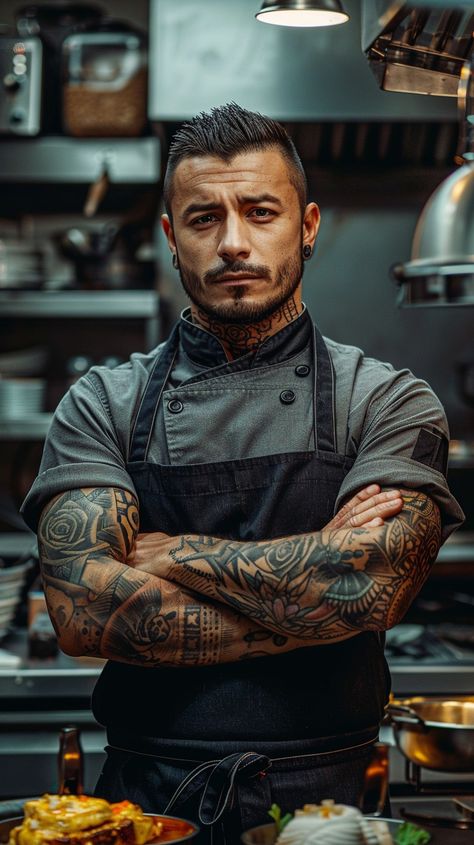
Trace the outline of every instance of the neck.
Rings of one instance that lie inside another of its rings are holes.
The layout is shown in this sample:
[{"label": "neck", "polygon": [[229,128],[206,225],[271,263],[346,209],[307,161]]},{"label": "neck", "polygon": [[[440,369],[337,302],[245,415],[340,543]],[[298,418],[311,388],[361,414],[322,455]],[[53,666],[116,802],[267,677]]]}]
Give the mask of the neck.
[{"label": "neck", "polygon": [[211,318],[197,306],[191,305],[192,320],[195,324],[199,325],[215,336],[220,342],[229,360],[233,360],[255,349],[269,337],[273,335],[297,318],[302,311],[302,304],[299,298],[292,296],[270,316],[259,322],[246,324],[240,323],[222,323]]}]

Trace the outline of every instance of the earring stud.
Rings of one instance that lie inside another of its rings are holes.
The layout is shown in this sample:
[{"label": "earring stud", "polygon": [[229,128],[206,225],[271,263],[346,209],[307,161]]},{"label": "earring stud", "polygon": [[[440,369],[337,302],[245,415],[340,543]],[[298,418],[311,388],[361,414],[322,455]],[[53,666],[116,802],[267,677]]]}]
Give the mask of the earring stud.
[{"label": "earring stud", "polygon": [[303,256],[305,260],[307,260],[311,257],[312,253],[312,249],[310,245],[306,244],[303,248]]},{"label": "earring stud", "polygon": [[172,258],[172,263],[173,267],[177,270],[179,269],[179,265],[177,255],[176,253],[173,253]]}]

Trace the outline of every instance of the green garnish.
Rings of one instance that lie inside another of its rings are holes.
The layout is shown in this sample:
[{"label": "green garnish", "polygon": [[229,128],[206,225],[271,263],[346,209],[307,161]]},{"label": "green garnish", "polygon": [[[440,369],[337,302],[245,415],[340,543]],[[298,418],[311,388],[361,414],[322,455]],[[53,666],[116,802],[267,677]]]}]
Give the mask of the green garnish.
[{"label": "green garnish", "polygon": [[395,839],[395,845],[425,845],[432,839],[429,832],[409,822],[406,822],[401,825],[397,831]]},{"label": "green garnish", "polygon": [[292,818],[292,816],[290,813],[286,813],[282,818],[281,811],[280,807],[276,804],[272,804],[268,814],[274,821],[277,828],[277,832],[279,835],[284,828]]}]

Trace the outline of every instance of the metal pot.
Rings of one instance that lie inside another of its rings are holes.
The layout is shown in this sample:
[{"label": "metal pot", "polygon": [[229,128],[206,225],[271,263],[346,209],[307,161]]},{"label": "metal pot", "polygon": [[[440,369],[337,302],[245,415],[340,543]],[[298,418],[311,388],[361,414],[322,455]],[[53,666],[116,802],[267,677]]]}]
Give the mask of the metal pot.
[{"label": "metal pot", "polygon": [[474,772],[474,697],[460,696],[448,699],[417,697],[391,703],[388,708],[388,712],[398,748],[410,761],[424,768],[448,772]]}]

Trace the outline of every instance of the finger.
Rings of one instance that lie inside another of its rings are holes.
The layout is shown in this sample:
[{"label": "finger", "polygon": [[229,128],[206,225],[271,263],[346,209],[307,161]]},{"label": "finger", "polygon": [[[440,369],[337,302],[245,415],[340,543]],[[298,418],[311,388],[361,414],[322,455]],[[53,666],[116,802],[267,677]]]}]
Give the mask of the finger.
[{"label": "finger", "polygon": [[400,492],[397,490],[386,490],[368,498],[364,501],[357,504],[351,509],[351,513],[356,514],[363,513],[364,511],[368,511],[382,505],[396,501],[401,501]]},{"label": "finger", "polygon": [[365,502],[376,494],[380,492],[380,486],[375,484],[371,484],[361,490],[347,501],[338,512],[337,516],[344,514],[350,511],[359,504]]},{"label": "finger", "polygon": [[351,515],[348,520],[349,525],[353,527],[359,527],[363,525],[367,525],[371,520],[380,517],[384,519],[394,515],[402,509],[403,501],[401,498],[397,498],[390,501],[378,503],[368,510],[361,513]]},{"label": "finger", "polygon": [[380,513],[386,514],[389,510],[395,512],[401,509],[402,501],[398,490],[390,490],[381,492],[368,498],[364,501],[355,504],[351,507],[352,500],[335,515],[333,522],[334,526],[337,527],[349,523],[350,517],[361,514],[365,514],[366,519],[370,519]]}]

